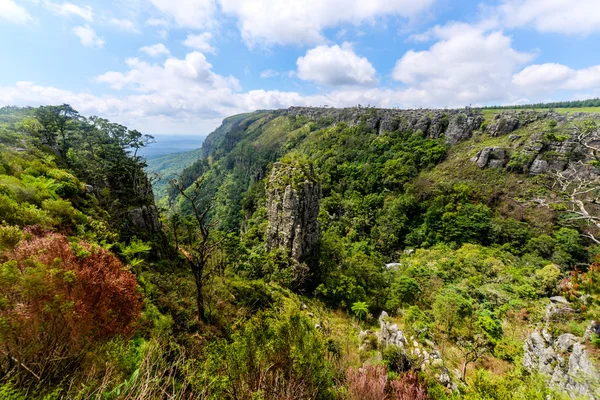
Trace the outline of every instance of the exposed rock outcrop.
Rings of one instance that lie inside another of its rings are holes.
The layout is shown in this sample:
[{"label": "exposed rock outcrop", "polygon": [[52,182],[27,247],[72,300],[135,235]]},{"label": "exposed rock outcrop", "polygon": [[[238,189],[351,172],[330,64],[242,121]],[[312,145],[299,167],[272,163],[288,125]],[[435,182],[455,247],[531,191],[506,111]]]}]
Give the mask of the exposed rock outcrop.
[{"label": "exposed rock outcrop", "polygon": [[471,159],[479,168],[504,168],[508,162],[508,149],[501,147],[488,147],[478,152],[476,156]]},{"label": "exposed rock outcrop", "polygon": [[300,263],[305,261],[314,255],[319,241],[319,229],[318,224],[319,204],[321,197],[321,187],[311,166],[294,166],[289,164],[275,163],[268,184],[268,199],[267,208],[268,214],[267,249],[282,248],[286,250],[292,259]]},{"label": "exposed rock outcrop", "polygon": [[[542,330],[533,332],[525,342],[523,364],[524,368],[530,371],[537,371],[549,377],[551,385],[562,391],[566,392],[573,397],[583,396],[593,399],[600,399],[600,375],[591,361],[585,346],[586,337],[582,338],[569,333],[562,334],[555,338],[551,333],[551,323],[563,320],[571,314],[575,312],[563,297],[558,296],[551,299],[551,303],[546,307],[545,324]],[[595,326],[593,322],[588,330],[593,330]]]},{"label": "exposed rock outcrop", "polygon": [[157,207],[153,204],[148,206],[143,206],[127,211],[127,218],[129,222],[135,230],[148,232],[154,234],[162,232],[162,227],[159,220],[159,215]]},{"label": "exposed rock outcrop", "polygon": [[[481,168],[503,168],[508,166],[510,161],[511,169],[534,176],[550,172],[561,172],[566,170],[573,162],[592,159],[591,152],[577,142],[574,124],[589,119],[600,119],[600,115],[575,113],[566,115],[557,113],[553,111],[506,111],[495,115],[486,132],[492,136],[500,136],[509,134],[510,146],[505,148],[497,147],[489,147],[480,151],[471,160]],[[529,126],[530,132],[524,135],[511,134],[515,130]],[[562,124],[560,129],[552,128],[547,124],[551,121]],[[581,167],[586,164],[582,162]]]},{"label": "exposed rock outcrop", "polygon": [[316,120],[328,120],[334,123],[343,122],[351,126],[365,123],[366,127],[379,133],[398,130],[420,132],[433,139],[445,136],[448,143],[455,144],[472,136],[473,131],[479,129],[484,120],[483,114],[479,110],[468,109],[439,110],[431,109],[406,110],[392,109],[385,109],[358,107],[338,109],[338,108],[292,107],[288,109],[279,111],[280,115],[301,116]]},{"label": "exposed rock outcrop", "polygon": [[[395,346],[402,353],[403,357],[406,361],[404,364],[408,368],[416,370],[427,370],[434,374],[440,384],[452,390],[457,390],[456,384],[452,381],[449,370],[445,367],[441,355],[433,342],[426,340],[424,344],[418,342],[415,337],[407,337],[405,333],[399,329],[398,324],[388,322],[388,314],[384,311],[379,318],[380,329],[376,334],[378,345],[381,351],[390,346]],[[359,338],[362,349],[372,347],[370,339],[372,335],[361,332]]]}]

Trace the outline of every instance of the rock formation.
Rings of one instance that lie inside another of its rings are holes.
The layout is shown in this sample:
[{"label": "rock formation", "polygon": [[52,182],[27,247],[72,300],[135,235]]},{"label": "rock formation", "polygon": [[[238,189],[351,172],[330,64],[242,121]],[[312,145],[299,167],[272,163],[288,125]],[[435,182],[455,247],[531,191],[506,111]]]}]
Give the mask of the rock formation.
[{"label": "rock formation", "polygon": [[517,165],[521,172],[534,176],[549,172],[563,172],[572,161],[593,159],[590,151],[581,146],[575,139],[574,129],[562,133],[567,135],[560,138],[554,138],[550,135],[544,121],[554,120],[558,123],[575,123],[592,118],[598,119],[599,115],[589,114],[561,114],[551,111],[538,112],[532,111],[506,111],[495,115],[486,132],[492,136],[499,136],[509,134],[518,129],[531,125],[533,132],[524,140],[520,135],[512,134],[509,138],[511,143],[509,147],[492,147],[483,149],[471,160],[481,168],[505,168],[512,160],[513,168]]},{"label": "rock formation", "polygon": [[[568,393],[573,397],[582,396],[593,399],[600,399],[600,375],[591,361],[585,346],[586,337],[582,338],[569,333],[565,333],[555,337],[551,333],[551,323],[562,320],[575,312],[563,297],[558,296],[552,298],[546,309],[545,320],[545,325],[542,330],[533,332],[525,342],[523,364],[524,368],[530,371],[537,371],[549,377],[551,384],[560,390]],[[593,321],[585,335],[590,336],[592,331],[597,328]]]},{"label": "rock formation", "polygon": [[275,163],[269,181],[267,189],[267,208],[268,214],[267,249],[282,248],[286,250],[293,260],[300,263],[305,261],[313,256],[318,244],[319,238],[318,218],[321,195],[321,185],[317,180],[311,165],[295,165],[280,163]]},{"label": "rock formation", "polygon": [[501,147],[488,147],[478,152],[476,156],[471,159],[478,167],[483,168],[504,168],[508,161],[508,149]]},{"label": "rock formation", "polygon": [[364,331],[359,334],[359,338],[360,350],[365,351],[374,350],[374,339],[375,337],[378,348],[382,353],[388,346],[395,346],[401,353],[405,362],[403,363],[406,369],[421,370],[427,370],[433,373],[436,377],[439,383],[451,390],[457,390],[456,384],[452,381],[449,370],[445,367],[441,356],[434,343],[426,339],[424,344],[419,343],[415,337],[408,338],[404,332],[400,330],[397,324],[388,322],[388,313],[383,311],[379,318],[380,329],[375,335],[369,331]]},{"label": "rock formation", "polygon": [[444,136],[449,144],[455,144],[472,136],[473,131],[479,129],[484,120],[483,114],[479,111],[471,109],[436,110],[432,109],[405,110],[393,109],[383,109],[363,107],[343,108],[292,107],[285,110],[278,111],[279,114],[296,117],[301,116],[316,120],[327,120],[334,123],[343,122],[351,126],[365,123],[367,128],[381,133],[386,131],[405,130],[420,131],[428,137],[433,138]]}]

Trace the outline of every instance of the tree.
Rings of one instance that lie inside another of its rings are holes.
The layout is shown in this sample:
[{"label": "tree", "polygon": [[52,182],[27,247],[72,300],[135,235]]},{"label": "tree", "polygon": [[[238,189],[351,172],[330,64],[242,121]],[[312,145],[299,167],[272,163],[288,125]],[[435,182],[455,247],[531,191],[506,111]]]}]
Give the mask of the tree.
[{"label": "tree", "polygon": [[595,121],[586,121],[575,125],[572,137],[574,142],[590,154],[586,160],[571,162],[565,170],[551,173],[552,183],[550,189],[558,191],[559,196],[555,198],[538,198],[533,201],[545,207],[555,209],[562,209],[567,211],[567,221],[581,221],[587,224],[590,228],[581,235],[600,245],[600,240],[597,236],[600,229],[600,204],[597,200],[600,196],[600,128]]},{"label": "tree", "polygon": [[419,297],[421,293],[421,288],[416,280],[407,276],[401,276],[394,281],[391,286],[390,299],[387,303],[387,306],[394,310],[404,306],[413,304]]},{"label": "tree", "polygon": [[42,127],[39,132],[46,144],[52,148],[59,151],[62,158],[66,159],[67,154],[69,147],[69,136],[74,121],[79,119],[79,113],[68,104],[64,104],[59,106],[47,106],[38,108],[35,112],[35,115]]},{"label": "tree", "polygon": [[185,257],[194,277],[197,291],[196,297],[199,319],[206,320],[204,300],[204,283],[209,278],[210,272],[207,267],[211,257],[219,247],[220,241],[213,241],[210,234],[219,221],[209,221],[208,215],[214,205],[214,199],[210,199],[203,201],[202,197],[204,193],[202,189],[204,177],[198,178],[188,190],[183,186],[181,177],[177,180],[170,181],[179,193],[190,205],[192,212],[192,219],[195,225],[193,241],[190,241],[188,248],[179,247],[178,249]]}]

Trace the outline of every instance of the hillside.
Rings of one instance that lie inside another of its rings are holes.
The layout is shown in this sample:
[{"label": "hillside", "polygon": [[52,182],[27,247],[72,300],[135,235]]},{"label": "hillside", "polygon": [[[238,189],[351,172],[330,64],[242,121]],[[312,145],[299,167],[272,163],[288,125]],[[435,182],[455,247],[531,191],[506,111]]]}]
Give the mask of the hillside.
[{"label": "hillside", "polygon": [[[333,308],[349,309],[363,303],[375,317],[384,310],[397,316],[406,336],[417,329],[445,349],[441,353],[447,367],[461,379],[470,374],[493,385],[511,385],[509,377],[526,372],[549,372],[537,369],[537,356],[522,350],[534,335],[549,297],[561,294],[580,305],[581,289],[569,289],[568,279],[596,279],[593,270],[583,278],[569,273],[591,264],[600,252],[598,245],[598,154],[597,150],[599,113],[539,111],[419,110],[295,108],[241,115],[217,130],[220,145],[211,148],[211,154],[183,172],[185,186],[201,175],[205,201],[213,199],[212,217],[223,230],[241,233],[241,253],[232,268],[247,279],[264,279],[317,297]],[[533,344],[543,350],[562,334],[581,336],[592,328],[596,307],[575,318],[565,318],[548,342]],[[565,373],[555,369],[553,388],[573,387]],[[311,207],[318,211],[319,242],[313,240],[315,229],[311,220]],[[303,182],[306,178],[319,183],[320,191],[305,185],[294,189],[289,182]],[[576,386],[579,393],[589,393],[595,386]],[[313,178],[301,171],[309,164],[315,171]],[[179,200],[182,215],[188,214],[187,202]],[[485,370],[507,377],[493,380]],[[416,357],[412,350],[403,349],[404,357]],[[532,381],[515,390],[530,390]],[[288,249],[288,260],[278,249]],[[311,253],[309,258],[293,255]]]},{"label": "hillside", "polygon": [[201,149],[151,157],[146,158],[147,167],[145,168],[146,172],[153,180],[153,188],[155,199],[161,199],[166,197],[169,186],[169,182],[178,176],[182,171],[190,166],[200,158],[202,153]]},{"label": "hillside", "polygon": [[[403,110],[356,107],[344,109],[294,107],[284,110],[265,110],[229,117],[196,151],[147,160],[136,153],[147,141],[141,133],[96,117],[86,118],[66,106],[0,110],[0,251],[0,337],[5,347],[0,354],[0,398],[157,399],[168,396],[179,399],[567,399],[572,392],[583,398],[598,398],[600,325],[600,264],[600,204],[600,114],[546,110]],[[165,212],[159,216],[145,169],[179,177],[171,187],[155,186],[156,198],[166,194]]]}]

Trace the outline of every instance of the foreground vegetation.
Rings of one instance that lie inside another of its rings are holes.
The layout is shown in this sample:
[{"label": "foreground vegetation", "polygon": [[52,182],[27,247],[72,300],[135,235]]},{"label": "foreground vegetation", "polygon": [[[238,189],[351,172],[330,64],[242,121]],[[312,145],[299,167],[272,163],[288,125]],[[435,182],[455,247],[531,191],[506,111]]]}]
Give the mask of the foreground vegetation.
[{"label": "foreground vegetation", "polygon": [[[199,160],[181,173],[161,202],[174,205],[162,214],[162,229],[153,231],[135,216],[154,207],[143,160],[135,151],[152,139],[101,118],[84,118],[67,106],[0,110],[0,342],[0,399],[38,398],[119,399],[530,399],[565,398],[549,385],[546,377],[522,369],[523,342],[543,316],[548,297],[562,294],[577,306],[579,313],[564,319],[556,329],[582,336],[590,320],[597,319],[600,306],[598,255],[600,248],[591,238],[598,234],[587,220],[573,219],[564,206],[545,207],[534,200],[560,196],[550,176],[523,174],[518,152],[507,169],[479,169],[469,160],[483,148],[509,143],[507,136],[493,137],[482,130],[456,146],[448,147],[443,138],[430,138],[417,131],[374,132],[364,121],[355,125],[262,112],[231,117],[207,141]],[[308,175],[321,186],[319,247],[316,257],[300,264],[281,249],[266,250],[269,190],[284,190],[268,180],[275,161],[288,166],[291,173],[284,185],[301,186]],[[425,368],[411,368],[418,360],[406,360],[396,347],[379,348],[374,334],[384,309],[410,340],[420,346],[435,346],[453,379],[454,391],[443,385]],[[567,124],[542,121],[514,132],[524,138],[540,130],[553,139],[570,128]],[[588,344],[597,357],[600,339],[594,335]],[[583,294],[592,299],[581,304]]]}]

